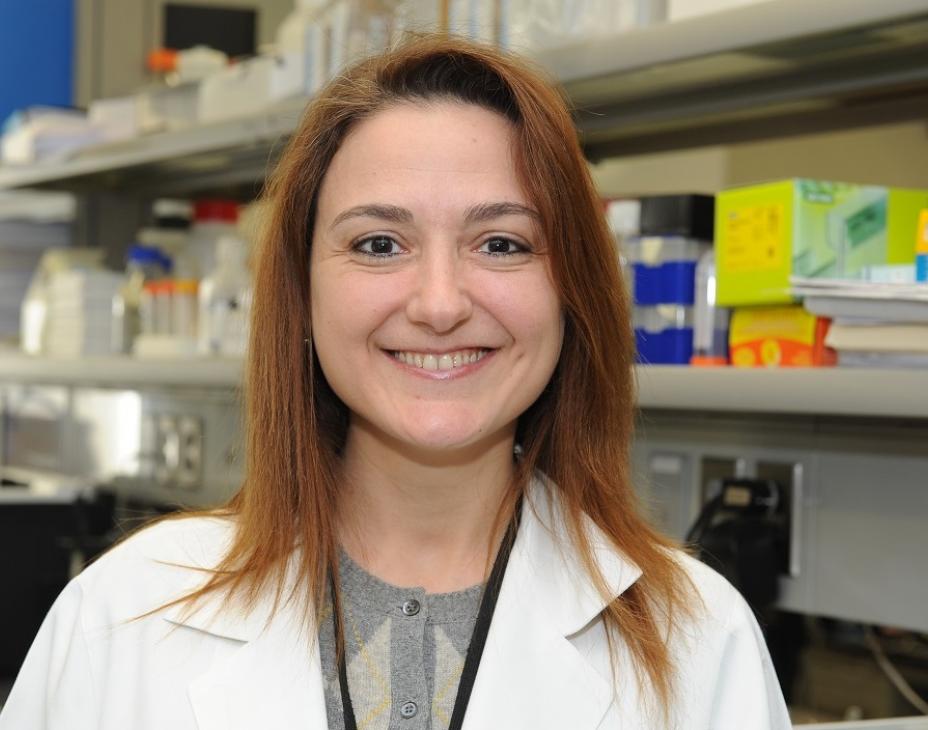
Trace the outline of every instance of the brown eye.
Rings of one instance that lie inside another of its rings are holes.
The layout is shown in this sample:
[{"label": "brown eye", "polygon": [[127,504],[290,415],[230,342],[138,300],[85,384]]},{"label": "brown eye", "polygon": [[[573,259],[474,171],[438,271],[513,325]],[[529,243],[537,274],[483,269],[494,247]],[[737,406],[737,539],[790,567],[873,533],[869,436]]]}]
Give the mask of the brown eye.
[{"label": "brown eye", "polygon": [[360,241],[355,245],[354,249],[363,254],[374,257],[390,257],[399,254],[402,250],[398,244],[391,238],[387,236],[373,236]]},{"label": "brown eye", "polygon": [[527,248],[511,239],[502,237],[496,237],[486,240],[478,250],[482,253],[488,254],[492,256],[507,256],[526,252]]}]

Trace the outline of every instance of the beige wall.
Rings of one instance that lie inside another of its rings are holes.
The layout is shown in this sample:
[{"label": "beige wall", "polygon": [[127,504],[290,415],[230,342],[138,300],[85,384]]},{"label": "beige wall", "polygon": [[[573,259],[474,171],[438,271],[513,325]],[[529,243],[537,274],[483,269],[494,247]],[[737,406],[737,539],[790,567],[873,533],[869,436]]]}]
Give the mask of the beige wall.
[{"label": "beige wall", "polygon": [[591,167],[596,186],[604,196],[613,197],[679,192],[698,192],[713,193],[726,184],[728,151],[721,147],[711,147],[641,156],[633,156],[609,159]]},{"label": "beige wall", "polygon": [[612,196],[680,192],[715,192],[726,187],[799,176],[852,182],[928,188],[928,123],[906,123],[735,145],[614,159],[592,166],[593,177],[602,194]]},{"label": "beige wall", "polygon": [[732,146],[727,163],[726,181],[731,185],[748,184],[760,181],[799,176],[862,183],[882,184],[891,186],[928,188],[928,123],[906,123],[761,143]]}]

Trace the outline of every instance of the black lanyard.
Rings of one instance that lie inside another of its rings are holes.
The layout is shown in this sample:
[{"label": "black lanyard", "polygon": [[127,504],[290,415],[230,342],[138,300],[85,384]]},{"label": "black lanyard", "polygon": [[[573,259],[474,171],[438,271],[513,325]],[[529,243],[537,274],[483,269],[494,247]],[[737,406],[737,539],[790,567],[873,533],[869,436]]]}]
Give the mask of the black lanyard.
[{"label": "black lanyard", "polygon": [[[500,547],[482,597],[472,636],[467,651],[448,730],[460,730],[462,725],[486,642],[511,550],[518,528],[518,516],[521,505],[520,500]],[[338,669],[340,690],[345,730],[358,730],[348,685],[346,657],[347,647],[342,648]],[[341,618],[337,610],[333,615],[334,630],[336,638],[341,634]]]}]

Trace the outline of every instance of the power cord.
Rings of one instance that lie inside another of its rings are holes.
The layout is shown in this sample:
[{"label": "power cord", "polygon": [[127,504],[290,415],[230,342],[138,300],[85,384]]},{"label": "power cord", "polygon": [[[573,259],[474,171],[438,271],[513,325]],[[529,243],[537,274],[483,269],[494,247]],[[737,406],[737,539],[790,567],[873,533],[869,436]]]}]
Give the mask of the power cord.
[{"label": "power cord", "polygon": [[865,642],[872,653],[878,666],[892,684],[909,703],[924,715],[928,715],[928,702],[919,695],[897,669],[886,654],[871,626],[865,626],[864,631]]}]

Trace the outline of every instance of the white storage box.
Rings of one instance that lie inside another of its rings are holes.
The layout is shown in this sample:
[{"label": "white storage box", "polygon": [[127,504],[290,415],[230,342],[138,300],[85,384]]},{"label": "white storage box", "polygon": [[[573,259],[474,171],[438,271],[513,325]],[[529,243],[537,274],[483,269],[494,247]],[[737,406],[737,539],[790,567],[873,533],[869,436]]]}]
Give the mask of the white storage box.
[{"label": "white storage box", "polygon": [[666,0],[545,0],[541,3],[534,0],[512,0],[502,5],[500,36],[500,46],[526,53],[540,53],[562,47],[579,45],[592,38],[613,36],[632,29],[664,21],[666,17]]},{"label": "white storage box", "polygon": [[[268,56],[259,56],[231,66],[204,79],[199,90],[198,117],[201,123],[213,122],[233,118],[252,115],[267,107],[274,99],[272,92],[272,81],[275,71],[275,60]],[[287,73],[282,73],[280,82],[283,83]]]},{"label": "white storage box", "polygon": [[188,82],[172,87],[154,87],[141,91],[138,96],[138,123],[142,132],[148,133],[180,129],[194,125],[197,121],[197,110],[199,95],[199,82]]},{"label": "white storage box", "polygon": [[139,96],[129,96],[91,101],[88,112],[90,122],[101,129],[105,142],[129,139],[139,135],[140,129]]}]

